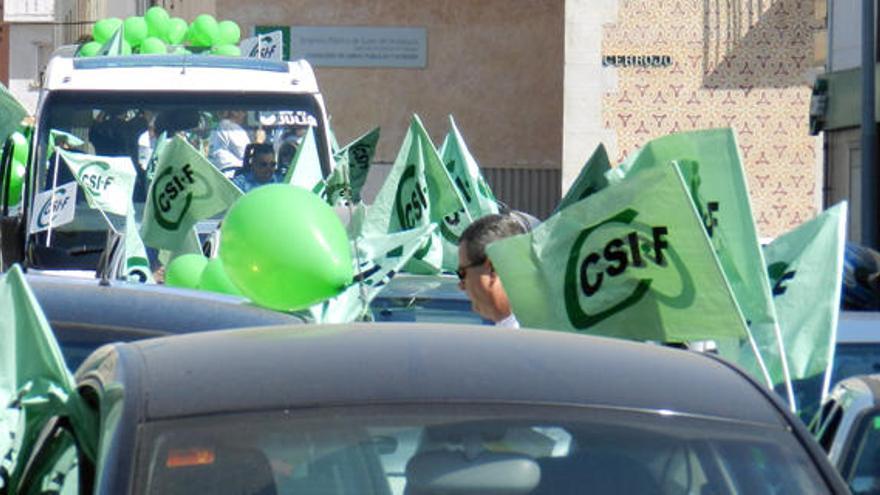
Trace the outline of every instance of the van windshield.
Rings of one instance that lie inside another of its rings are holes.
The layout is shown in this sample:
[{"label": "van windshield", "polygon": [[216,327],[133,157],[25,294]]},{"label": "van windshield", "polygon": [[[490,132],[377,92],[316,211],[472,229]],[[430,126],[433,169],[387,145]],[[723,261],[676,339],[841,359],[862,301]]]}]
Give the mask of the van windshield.
[{"label": "van windshield", "polygon": [[[283,177],[297,150],[304,146],[306,138],[313,140],[320,162],[320,174],[325,177],[331,168],[322,112],[314,95],[216,93],[206,94],[192,93],[52,92],[42,105],[37,138],[36,165],[31,184],[28,257],[32,267],[44,269],[96,270],[110,231],[124,232],[126,216],[89,207],[82,186],[78,186],[66,156],[72,160],[77,155],[94,155],[130,161],[136,173],[132,196],[136,222],[140,222],[155,161],[154,151],[163,138],[181,137],[244,192],[266,182],[255,179],[254,151],[275,156],[260,158],[276,164],[270,182]],[[62,212],[57,200],[53,212],[46,197],[68,195],[75,207]]]}]

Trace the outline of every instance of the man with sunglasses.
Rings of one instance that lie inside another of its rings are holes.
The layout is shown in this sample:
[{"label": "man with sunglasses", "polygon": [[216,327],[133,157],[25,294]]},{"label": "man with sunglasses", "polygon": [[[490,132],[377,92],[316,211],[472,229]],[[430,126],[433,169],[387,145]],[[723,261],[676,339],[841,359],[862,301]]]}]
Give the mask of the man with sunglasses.
[{"label": "man with sunglasses", "polygon": [[522,220],[512,215],[491,214],[481,218],[472,223],[462,234],[459,241],[459,264],[457,272],[459,279],[459,288],[466,292],[471,301],[473,310],[481,316],[494,322],[497,327],[519,328],[519,324],[512,312],[508,298],[501,281],[486,254],[486,246],[492,242],[508,237],[525,233],[527,228]]},{"label": "man with sunglasses", "polygon": [[247,193],[251,190],[257,187],[268,184],[280,182],[281,180],[277,172],[277,167],[273,145],[266,143],[249,144],[246,148],[244,164],[241,173],[233,178],[233,182],[243,193]]}]

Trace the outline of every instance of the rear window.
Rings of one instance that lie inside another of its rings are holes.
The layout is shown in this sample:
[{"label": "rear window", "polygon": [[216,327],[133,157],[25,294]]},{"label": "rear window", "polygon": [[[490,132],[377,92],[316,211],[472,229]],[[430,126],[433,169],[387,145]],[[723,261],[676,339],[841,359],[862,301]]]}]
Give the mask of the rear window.
[{"label": "rear window", "polygon": [[832,373],[831,383],[833,384],[851,376],[876,373],[880,372],[880,343],[860,342],[862,343],[839,343],[836,345]]},{"label": "rear window", "polygon": [[324,408],[307,412],[282,411],[191,418],[150,423],[142,430],[140,464],[135,485],[142,494],[214,493],[405,494],[448,493],[508,493],[553,494],[588,493],[749,494],[825,493],[830,491],[810,458],[792,435],[780,426],[766,426],[665,414],[589,408],[505,406],[427,406]]}]

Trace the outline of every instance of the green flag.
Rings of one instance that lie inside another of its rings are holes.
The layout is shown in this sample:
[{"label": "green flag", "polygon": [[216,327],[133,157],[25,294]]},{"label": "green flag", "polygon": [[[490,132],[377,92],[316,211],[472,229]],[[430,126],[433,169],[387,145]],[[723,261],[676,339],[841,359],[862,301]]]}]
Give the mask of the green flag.
[{"label": "green flag", "polygon": [[94,209],[100,209],[105,212],[123,216],[127,214],[132,197],[136,176],[136,172],[130,158],[123,156],[117,156],[111,157],[69,152],[57,147],[58,152],[68,166],[84,193],[90,207]]},{"label": "green flag", "polygon": [[17,130],[28,113],[15,97],[10,93],[4,85],[0,84],[0,143],[4,143],[9,136]]},{"label": "green flag", "polygon": [[[76,391],[73,377],[67,368],[48,323],[18,266],[14,266],[4,275],[0,276],[0,346],[0,404],[4,405],[0,411],[0,472],[5,471],[9,476],[9,485],[2,488],[9,493],[16,493],[24,462],[29,456],[45,422],[55,415],[70,417],[81,448],[89,458],[94,459],[97,436],[94,426],[97,420]],[[0,476],[1,485],[5,476]]]},{"label": "green flag", "polygon": [[568,207],[539,226],[531,233],[498,241],[489,245],[487,252],[507,291],[514,313],[523,326],[588,333],[629,339],[674,342],[722,338],[747,339],[745,323],[676,167],[667,166],[652,169]]},{"label": "green flag", "polygon": [[50,129],[49,134],[49,140],[47,148],[47,157],[51,157],[53,154],[57,146],[64,144],[68,146],[77,148],[86,144],[83,140],[73,134],[55,129]]},{"label": "green flag", "polygon": [[575,203],[604,188],[608,185],[608,181],[605,175],[611,168],[611,167],[604,144],[599,144],[596,149],[581,170],[579,174],[566,193],[555,210],[554,214],[568,206]]},{"label": "green flag", "polygon": [[[104,44],[99,51],[97,55],[102,56],[120,56],[125,54],[124,43],[124,26],[122,24],[116,31]],[[128,53],[132,52],[129,48]]]},{"label": "green flag", "polygon": [[790,371],[799,400],[799,408],[815,409],[828,390],[835,343],[840,302],[846,229],[847,203],[842,203],[823,212],[814,219],[775,239],[764,251],[769,276],[773,285],[773,300],[779,320]]},{"label": "green flag", "polygon": [[[440,223],[444,217],[462,210],[463,202],[418,117],[414,115],[409,129],[393,166],[375,201],[367,211],[363,227],[366,237],[408,230],[433,223]],[[418,251],[407,267],[408,271],[430,274],[436,273],[444,266],[443,245],[435,233],[423,249]]]},{"label": "green flag", "polygon": [[404,266],[429,238],[437,226],[433,223],[410,230],[368,238],[360,238],[352,245],[353,261],[355,268],[355,282],[340,295],[312,308],[313,317],[317,323],[342,323],[351,322],[362,318],[369,312],[369,304],[391,279],[402,270]]},{"label": "green flag", "polygon": [[459,210],[443,217],[440,227],[444,243],[444,269],[456,270],[458,261],[458,240],[465,229],[475,220],[486,215],[499,212],[494,195],[481,174],[478,164],[471,154],[452,117],[449,116],[450,130],[443,142],[440,153],[444,165],[460,196],[463,206]]},{"label": "green flag", "polygon": [[313,128],[309,127],[288,168],[285,176],[283,180],[286,183],[304,188],[318,194],[320,194],[324,187],[324,182],[319,155]]},{"label": "green flag", "polygon": [[[771,296],[769,283],[752,213],[747,186],[735,136],[731,129],[714,129],[669,135],[651,141],[619,167],[606,173],[610,182],[618,182],[650,168],[677,161],[691,193],[692,198],[711,240],[722,267],[760,351],[760,355],[774,384],[784,384],[789,402],[793,402],[783,344]],[[762,374],[751,348],[742,348],[739,357],[732,359],[758,377]]]},{"label": "green flag", "polygon": [[180,136],[175,136],[162,146],[156,167],[155,176],[149,186],[141,228],[142,239],[147,245],[157,248],[175,250],[197,222],[222,212],[242,195],[241,191],[202,155]]},{"label": "green flag", "polygon": [[142,283],[155,283],[150,265],[143,242],[140,236],[139,229],[135,219],[135,215],[134,206],[132,205],[129,210],[126,220],[124,236],[125,260],[123,270],[123,275],[126,280]]},{"label": "green flag", "polygon": [[164,249],[160,249],[157,258],[162,265],[168,265],[170,261],[179,256],[186,254],[197,254],[204,255],[202,248],[202,244],[198,235],[197,228],[194,226],[181,238],[175,246]]},{"label": "green flag", "polygon": [[351,201],[356,202],[361,201],[361,191],[366,181],[376,149],[380,135],[380,128],[377,127],[354,140],[339,151],[337,155],[337,170],[344,165],[351,189]]}]

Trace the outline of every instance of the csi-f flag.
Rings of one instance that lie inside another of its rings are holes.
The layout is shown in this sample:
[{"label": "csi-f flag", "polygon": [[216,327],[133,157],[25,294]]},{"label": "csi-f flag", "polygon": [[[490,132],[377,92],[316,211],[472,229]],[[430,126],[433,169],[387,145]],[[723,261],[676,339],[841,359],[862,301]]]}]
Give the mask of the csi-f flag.
[{"label": "csi-f flag", "polygon": [[18,129],[21,124],[23,119],[27,116],[27,112],[15,97],[8,91],[6,87],[0,84],[0,144],[4,143],[9,136]]},{"label": "csi-f flag", "polygon": [[155,174],[148,191],[141,228],[142,239],[148,246],[171,250],[177,250],[184,237],[190,233],[197,221],[208,218],[225,210],[243,193],[233,184],[200,153],[179,136],[175,136],[162,147],[157,163]]},{"label": "csi-f flag", "polygon": [[361,201],[361,192],[366,180],[376,149],[380,135],[380,128],[376,127],[353,141],[340,150],[336,156],[337,168],[342,172],[343,177],[347,177],[347,181],[350,187],[351,201],[356,202]]},{"label": "csi-f flag", "polygon": [[317,194],[321,192],[324,187],[324,183],[320,160],[314,132],[313,128],[310,126],[303,137],[302,141],[290,163],[283,181],[286,183],[304,188]]},{"label": "csi-f flag", "polygon": [[603,144],[599,144],[596,149],[581,170],[579,174],[557,206],[554,212],[555,213],[577,202],[602,189],[608,185],[608,181],[604,175],[611,169],[611,165],[607,155],[607,152]]},{"label": "csi-f flag", "polygon": [[414,229],[375,237],[361,238],[352,243],[353,260],[355,271],[354,283],[338,296],[312,308],[313,316],[318,323],[342,323],[351,322],[363,317],[368,313],[370,303],[393,277],[402,270],[404,266],[419,250],[424,248],[437,226],[432,223]]},{"label": "csi-f flag", "polygon": [[820,398],[828,392],[839,311],[846,231],[847,204],[842,203],[823,212],[814,219],[775,239],[764,251],[773,292],[773,300],[781,329],[790,371],[800,403],[798,407],[817,406]]},{"label": "csi-f flag", "polygon": [[546,221],[531,233],[497,241],[489,245],[487,252],[507,291],[514,313],[523,326],[596,334],[627,339],[676,342],[722,338],[747,339],[745,321],[736,303],[677,168],[663,167],[650,170],[568,207]]},{"label": "csi-f flag", "polygon": [[132,197],[136,176],[136,172],[130,158],[123,156],[100,156],[66,151],[61,148],[56,149],[69,168],[83,191],[90,207],[94,209],[100,209],[105,212],[123,216],[127,214]]},{"label": "csi-f flag", "polygon": [[[762,252],[758,240],[746,182],[735,135],[731,129],[713,129],[668,135],[651,141],[620,166],[607,172],[606,176],[611,184],[637,176],[643,171],[677,162],[688,186],[689,192],[744,316],[774,384],[788,383],[784,348],[771,295]],[[762,374],[751,348],[742,348],[740,357],[734,358],[728,352],[722,351],[756,376]]]},{"label": "csi-f flag", "polygon": [[[409,129],[393,166],[375,201],[368,210],[364,224],[364,235],[373,236],[412,229],[433,223],[440,223],[447,216],[463,209],[463,202],[419,118],[414,115]],[[428,249],[419,251],[408,266],[406,270],[422,273],[437,273],[443,266],[443,247],[437,236],[432,236]]]},{"label": "csi-f flag", "polygon": [[441,159],[461,198],[463,206],[457,211],[445,216],[441,224],[441,232],[444,242],[444,268],[452,270],[457,266],[457,247],[460,236],[473,220],[499,211],[495,197],[481,173],[478,165],[469,150],[455,123],[454,118],[449,116],[450,130],[445,138],[440,151]]},{"label": "csi-f flag", "polygon": [[142,283],[154,283],[149,261],[144,244],[140,236],[139,229],[135,219],[134,205],[132,205],[129,210],[126,220],[124,235],[124,239],[125,257],[123,270],[123,277],[127,280]]},{"label": "csi-f flag", "polygon": [[0,487],[4,493],[18,493],[21,472],[46,421],[56,415],[70,418],[80,446],[87,457],[94,459],[96,433],[94,429],[95,419],[76,391],[74,379],[67,367],[47,321],[18,266],[14,266],[4,275],[0,276],[0,367],[0,474]]}]

